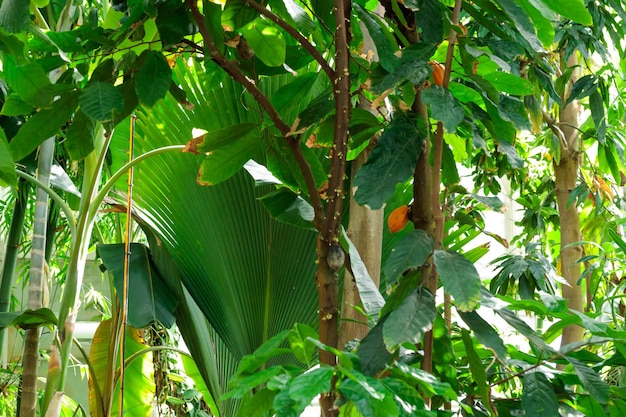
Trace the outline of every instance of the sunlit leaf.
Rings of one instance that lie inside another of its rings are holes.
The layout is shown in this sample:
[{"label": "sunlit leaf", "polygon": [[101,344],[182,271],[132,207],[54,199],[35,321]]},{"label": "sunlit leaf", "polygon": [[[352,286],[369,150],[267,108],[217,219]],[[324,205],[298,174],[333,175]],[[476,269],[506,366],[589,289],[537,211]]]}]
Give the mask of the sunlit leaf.
[{"label": "sunlit leaf", "polygon": [[16,186],[16,175],[14,169],[14,161],[13,161],[9,145],[4,130],[0,129],[0,185],[5,186]]},{"label": "sunlit leaf", "polygon": [[562,16],[584,25],[592,25],[592,18],[583,0],[538,0],[538,1]]},{"label": "sunlit leaf", "polygon": [[257,19],[241,29],[245,39],[254,52],[255,56],[261,60],[266,65],[272,67],[280,66],[285,62],[286,54],[286,41],[282,33],[277,27],[270,24],[265,20]]},{"label": "sunlit leaf", "polygon": [[[22,65],[16,65],[13,60],[8,59],[3,62],[3,73],[9,86],[17,93],[22,100],[36,108],[46,108],[50,106],[53,98],[50,81],[45,71],[39,64],[33,63]],[[7,4],[4,1],[2,5]]]}]

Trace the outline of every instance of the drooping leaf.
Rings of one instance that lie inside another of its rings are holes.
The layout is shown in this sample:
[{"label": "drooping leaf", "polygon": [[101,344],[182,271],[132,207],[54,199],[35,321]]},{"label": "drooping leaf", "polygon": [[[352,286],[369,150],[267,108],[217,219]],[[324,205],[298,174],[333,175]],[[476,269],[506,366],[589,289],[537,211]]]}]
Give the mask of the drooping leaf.
[{"label": "drooping leaf", "polygon": [[585,75],[577,80],[572,87],[570,92],[564,105],[565,107],[570,103],[575,100],[579,100],[585,97],[589,96],[598,90],[598,80],[597,76],[593,75]]},{"label": "drooping leaf", "polygon": [[523,380],[522,405],[526,415],[542,417],[550,417],[559,415],[558,408],[558,402],[552,386],[543,373],[539,372],[531,372],[525,374]]},{"label": "drooping leaf", "polygon": [[107,121],[113,119],[115,113],[121,112],[124,108],[124,99],[122,94],[114,85],[107,82],[95,82],[86,87],[80,96],[79,102],[81,110],[89,117],[97,121]]},{"label": "drooping leaf", "polygon": [[481,287],[480,278],[476,269],[473,264],[460,254],[441,250],[434,250],[433,259],[438,273],[444,286],[445,291],[454,297],[457,308],[461,311],[471,311],[476,307],[481,297]]},{"label": "drooping leaf", "polygon": [[522,101],[520,99],[506,95],[501,95],[498,105],[498,111],[503,118],[513,123],[517,129],[524,130],[530,130],[531,128],[527,112]]},{"label": "drooping leaf", "polygon": [[383,334],[385,343],[389,350],[395,350],[402,344],[406,342],[414,343],[418,343],[427,331],[431,329],[437,313],[434,296],[429,291],[422,287],[418,287],[404,299],[402,303],[393,311],[389,315],[383,326]]},{"label": "drooping leaf", "polygon": [[469,333],[466,329],[462,329],[461,332],[462,338],[471,372],[478,391],[482,400],[483,406],[491,411],[492,415],[496,415],[496,414],[491,403],[490,385],[488,383],[486,369],[482,362],[480,357],[476,351]]},{"label": "drooping leaf", "polygon": [[476,311],[466,312],[459,311],[459,315],[474,333],[479,342],[483,344],[486,347],[492,349],[499,360],[504,361],[506,358],[506,349],[502,340],[494,328],[479,315]]},{"label": "drooping leaf", "polygon": [[597,90],[590,95],[589,99],[590,109],[593,121],[596,127],[596,137],[598,141],[602,144],[606,143],[606,139],[607,125],[605,115],[605,110],[600,92]]},{"label": "drooping leaf", "polygon": [[63,143],[72,161],[77,161],[82,159],[94,150],[94,138],[96,127],[96,122],[81,111],[78,111],[75,116],[66,133],[66,137]]},{"label": "drooping leaf", "polygon": [[365,375],[373,376],[385,367],[392,358],[394,356],[388,350],[384,340],[383,331],[385,321],[387,317],[383,317],[368,333],[365,337],[359,344],[356,353],[360,359],[361,369]]},{"label": "drooping leaf", "polygon": [[537,1],[564,17],[572,20],[583,25],[592,25],[592,18],[583,0],[539,0]]},{"label": "drooping leaf", "polygon": [[433,240],[427,233],[422,230],[414,230],[402,238],[392,250],[385,264],[383,271],[387,279],[388,285],[393,285],[403,273],[409,269],[422,266],[433,250]]},{"label": "drooping leaf", "polygon": [[312,206],[300,196],[292,191],[285,187],[282,187],[259,198],[261,202],[273,218],[295,226],[307,229],[314,229],[312,222],[314,218],[314,211]]},{"label": "drooping leaf", "polygon": [[[30,63],[23,65],[16,65],[13,60],[8,59],[3,62],[3,73],[9,86],[17,93],[22,100],[36,108],[48,108],[52,102],[53,96],[52,94],[51,83],[44,69],[38,64],[34,63]],[[2,5],[7,4],[4,1]]]},{"label": "drooping leaf", "polygon": [[387,30],[387,26],[381,22],[364,8],[356,3],[354,6],[361,22],[364,24],[376,47],[377,53],[382,67],[389,72],[393,72],[399,60],[394,54],[398,50],[398,46],[393,37]]},{"label": "drooping leaf", "polygon": [[24,32],[29,28],[30,20],[29,2],[24,0],[4,0],[0,6],[0,26],[8,32],[12,33]]},{"label": "drooping leaf", "polygon": [[188,151],[195,153],[204,153],[211,152],[221,147],[234,142],[242,138],[252,131],[253,129],[258,128],[258,125],[251,123],[243,123],[211,131],[204,134],[201,137],[195,138],[190,142]]},{"label": "drooping leaf", "polygon": [[427,89],[422,94],[422,99],[425,104],[430,106],[431,116],[435,119],[441,121],[448,132],[454,132],[459,124],[463,121],[464,115],[464,111],[457,99],[450,93],[450,91],[439,86],[434,85]]},{"label": "drooping leaf", "polygon": [[4,130],[0,129],[0,185],[5,186],[10,186],[12,187],[16,185],[16,177],[13,158],[12,157],[9,145]]},{"label": "drooping leaf", "polygon": [[232,142],[217,149],[209,154],[202,163],[198,174],[197,181],[200,185],[205,185],[209,186],[218,184],[233,176],[236,172],[240,171],[244,164],[255,155],[262,143],[258,136],[258,132],[253,132],[236,141]]},{"label": "drooping leaf", "polygon": [[135,79],[136,81],[135,89],[140,102],[149,107],[153,106],[158,100],[164,98],[170,88],[172,73],[171,69],[166,59],[161,52],[150,50],[146,50],[141,55],[137,61],[143,63],[137,72]]},{"label": "drooping leaf", "polygon": [[527,325],[526,323],[516,316],[514,312],[506,308],[502,308],[495,310],[507,323],[513,327],[535,345],[542,350],[548,353],[554,353],[554,350],[542,339],[540,335]]},{"label": "drooping leaf", "polygon": [[522,169],[524,166],[524,160],[520,156],[515,146],[504,140],[499,142],[498,147],[499,151],[505,154],[510,165],[515,169]]},{"label": "drooping leaf", "polygon": [[572,365],[576,374],[579,378],[581,382],[593,398],[602,404],[607,404],[609,401],[609,385],[603,380],[598,372],[585,365],[584,363],[570,356],[566,356],[567,361]]},{"label": "drooping leaf", "polygon": [[257,19],[241,29],[245,39],[253,50],[256,57],[260,59],[265,65],[272,67],[280,66],[285,62],[286,54],[286,41],[281,31],[275,26],[262,19]]},{"label": "drooping leaf", "polygon": [[16,326],[23,329],[34,329],[43,326],[51,327],[57,325],[57,319],[54,313],[49,308],[40,308],[35,310],[29,309],[18,311],[0,313],[0,329],[4,329],[10,326]]},{"label": "drooping leaf", "polygon": [[288,384],[288,390],[290,398],[296,402],[295,408],[297,415],[301,414],[305,408],[309,406],[314,398],[318,395],[325,392],[329,392],[331,387],[331,383],[334,373],[334,369],[323,366],[318,368],[310,370],[291,379]]},{"label": "drooping leaf", "polygon": [[17,134],[10,143],[11,152],[15,161],[18,161],[28,155],[45,140],[56,135],[59,129],[68,122],[78,103],[78,98],[76,92],[71,92],[63,95],[52,104],[51,108],[42,110],[29,118],[24,125],[22,125]]},{"label": "drooping leaf", "polygon": [[[127,292],[129,302],[128,321],[131,326],[138,328],[142,328],[157,320],[167,327],[171,327],[175,320],[172,313],[177,305],[177,301],[170,296],[170,290],[156,271],[150,258],[147,247],[138,243],[132,243],[129,267],[128,286]],[[98,253],[106,267],[113,275],[117,296],[121,298],[124,286],[124,268],[125,244],[109,244],[105,245],[98,245]]]},{"label": "drooping leaf", "polygon": [[373,209],[380,209],[394,192],[396,184],[409,178],[413,172],[425,138],[425,133],[419,130],[412,124],[401,122],[390,126],[382,134],[377,145],[369,156],[367,161],[358,172],[353,183],[357,188],[354,199],[360,204],[369,206]]}]

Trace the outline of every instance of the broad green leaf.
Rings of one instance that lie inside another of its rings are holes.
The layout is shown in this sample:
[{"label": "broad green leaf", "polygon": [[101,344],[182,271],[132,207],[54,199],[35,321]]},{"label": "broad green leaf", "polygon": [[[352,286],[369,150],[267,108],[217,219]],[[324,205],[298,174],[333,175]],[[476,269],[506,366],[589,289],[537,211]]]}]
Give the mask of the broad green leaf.
[{"label": "broad green leaf", "polygon": [[7,116],[16,116],[29,114],[35,110],[33,106],[24,100],[17,93],[13,93],[7,96],[2,107],[0,114]]},{"label": "broad green leaf", "polygon": [[482,400],[483,406],[491,411],[492,415],[497,415],[493,409],[491,402],[491,398],[490,387],[488,383],[486,369],[482,362],[480,357],[474,348],[473,342],[470,337],[469,333],[466,329],[462,329],[461,332],[463,343],[466,353],[467,358],[473,379],[477,387],[479,393]]},{"label": "broad green leaf", "polygon": [[524,130],[530,130],[531,128],[527,111],[524,106],[523,102],[519,98],[506,95],[501,95],[498,104],[498,111],[503,118],[513,123],[517,129]]},{"label": "broad green leaf", "polygon": [[237,371],[238,374],[245,374],[254,372],[265,363],[268,359],[290,351],[289,349],[281,348],[281,347],[288,338],[290,330],[284,330],[263,342],[253,353],[244,357],[240,362]]},{"label": "broad green leaf", "polygon": [[432,69],[428,62],[435,50],[434,46],[426,43],[419,43],[403,49],[401,58],[388,73],[379,69],[372,74],[372,92],[380,94],[389,89],[395,88],[407,80],[416,86],[419,86],[427,80],[431,73]]},{"label": "broad green leaf", "polygon": [[63,143],[68,153],[71,160],[77,161],[82,159],[94,150],[94,138],[96,127],[96,122],[81,111],[78,111],[75,116],[66,133],[66,137]]},{"label": "broad green leaf", "polygon": [[11,152],[15,161],[19,161],[28,155],[33,151],[45,140],[56,135],[59,129],[66,124],[71,117],[78,103],[77,93],[71,92],[62,96],[52,104],[51,109],[44,109],[27,119],[26,123],[22,125],[17,134],[10,143]]},{"label": "broad green leaf", "polygon": [[586,395],[581,395],[577,397],[576,405],[576,409],[581,412],[583,412],[585,416],[602,417],[607,417],[604,406],[599,402],[592,396]]},{"label": "broad green leaf", "polygon": [[457,308],[461,311],[471,311],[475,309],[481,298],[481,287],[480,278],[476,269],[473,264],[460,254],[441,250],[435,250],[433,257],[437,272],[441,278],[445,291],[454,297]]},{"label": "broad green leaf", "polygon": [[516,316],[514,312],[506,308],[502,308],[495,310],[503,319],[536,346],[547,353],[553,354],[554,350],[542,339],[540,335],[527,325],[526,323]]},{"label": "broad green leaf", "polygon": [[281,31],[275,26],[262,19],[256,19],[248,25],[241,29],[245,39],[253,50],[256,57],[260,59],[265,65],[272,67],[280,66],[285,62],[286,52],[286,41]]},{"label": "broad green leaf", "polygon": [[[16,65],[10,58],[3,62],[3,72],[7,82],[12,89],[19,95],[22,100],[36,108],[49,108],[53,98],[52,93],[52,86],[46,73],[40,65],[34,63],[30,63],[23,65]],[[6,4],[6,1],[1,4]]]},{"label": "broad green leaf", "polygon": [[[193,34],[197,31],[197,27],[187,7],[182,2],[168,1],[160,4],[155,21],[158,32],[158,36],[152,35],[156,38],[160,37],[160,41],[164,47],[170,47],[174,45],[178,45],[185,36]],[[120,20],[123,22],[122,29],[127,26],[133,23],[133,15],[128,18]],[[137,20],[143,16],[141,3],[136,3],[135,10],[138,10]]]},{"label": "broad green leaf", "polygon": [[9,145],[4,130],[0,129],[0,186],[9,186],[14,187],[16,184],[16,177],[14,163],[11,153]]},{"label": "broad green leaf", "polygon": [[599,402],[606,405],[609,401],[609,386],[601,377],[597,371],[589,367],[579,360],[569,356],[565,356],[567,360],[573,367],[582,384],[593,397]]},{"label": "broad green leaf", "polygon": [[124,100],[121,92],[113,85],[107,82],[96,82],[91,84],[83,90],[79,100],[79,104],[82,111],[91,118],[97,121],[107,121],[113,119],[115,112],[120,113],[124,108]]},{"label": "broad green leaf", "polygon": [[519,155],[515,146],[504,140],[499,142],[498,147],[499,151],[506,155],[508,161],[512,168],[517,169],[522,169],[524,166],[524,161]]},{"label": "broad green leaf", "polygon": [[310,338],[315,339],[320,337],[312,327],[302,323],[296,323],[293,328],[288,334],[288,338],[293,355],[302,363],[310,366],[317,348],[307,339]]},{"label": "broad green leaf", "polygon": [[342,396],[349,401],[353,402],[360,414],[364,417],[378,417],[382,416],[393,417],[398,415],[398,411],[392,396],[380,382],[372,377],[360,376],[353,379],[347,379],[341,382],[338,389]]},{"label": "broad green leaf", "polygon": [[348,246],[348,252],[353,275],[363,307],[366,313],[371,316],[375,323],[378,319],[378,316],[385,303],[384,298],[368,273],[367,268],[363,262],[357,249],[344,231],[342,233],[342,239],[345,239]]},{"label": "broad green leaf", "polygon": [[529,16],[532,20],[536,28],[537,36],[545,47],[549,47],[554,41],[555,30],[552,21],[556,20],[553,13],[548,9],[548,10],[536,0],[516,0]]},{"label": "broad green leaf", "polygon": [[41,308],[34,310],[30,309],[18,311],[0,313],[0,329],[4,329],[10,326],[16,326],[23,329],[33,329],[42,326],[51,327],[57,325],[57,319],[54,313],[49,308]]},{"label": "broad green leaf", "polygon": [[226,31],[236,31],[242,28],[242,27],[256,19],[259,15],[257,11],[247,5],[244,0],[226,0],[222,15],[222,25]]},{"label": "broad green leaf", "polygon": [[590,95],[589,100],[590,109],[593,121],[596,127],[596,137],[598,141],[602,144],[606,143],[606,139],[607,125],[605,115],[605,110],[601,94],[597,89]]},{"label": "broad green leaf", "polygon": [[221,147],[232,143],[242,138],[252,131],[253,129],[258,128],[258,125],[251,123],[243,123],[208,132],[204,134],[200,137],[193,140],[189,144],[190,148],[189,151],[196,153],[204,153],[211,152]]},{"label": "broad green leaf", "polygon": [[295,226],[307,229],[314,229],[312,222],[314,218],[314,211],[312,206],[300,196],[286,187],[282,187],[259,198],[259,200],[267,210],[273,218]]},{"label": "broad green leaf", "polygon": [[618,399],[613,399],[611,404],[609,404],[609,409],[610,417],[621,417],[625,415],[626,415],[626,401],[625,401]]},{"label": "broad green leaf", "polygon": [[[146,246],[138,243],[132,243],[129,267],[128,286],[127,292],[129,301],[128,312],[128,320],[130,325],[137,328],[143,328],[155,321],[159,321],[166,327],[171,327],[175,321],[173,312],[177,305],[177,300],[171,297],[171,291],[155,269]],[[103,244],[98,246],[98,253],[103,263],[113,276],[117,296],[121,298],[123,293],[124,277],[125,244]],[[132,302],[135,300],[141,300],[141,302]]]},{"label": "broad green leaf", "polygon": [[277,111],[283,113],[292,108],[297,108],[306,97],[310,95],[311,90],[318,80],[320,76],[320,73],[309,72],[296,77],[289,83],[280,88],[272,95],[271,100]]},{"label": "broad green leaf", "polygon": [[524,374],[523,382],[522,405],[526,415],[530,416],[545,417],[559,416],[558,407],[558,402],[551,383],[547,379],[543,373],[537,371]]},{"label": "broad green leaf", "polygon": [[431,117],[442,122],[445,128],[449,132],[454,132],[459,124],[464,120],[464,111],[462,107],[455,97],[448,90],[436,85],[434,85],[429,88],[425,89],[422,94],[422,99],[425,105],[430,105]]},{"label": "broad green leaf", "polygon": [[217,417],[219,417],[219,411],[216,402],[208,388],[198,367],[194,359],[186,355],[181,354],[180,359],[184,369],[186,376],[192,380],[196,390],[202,394],[202,398],[206,403],[213,414]]},{"label": "broad green leaf", "polygon": [[539,52],[543,50],[543,46],[537,36],[535,26],[525,11],[513,0],[499,0],[499,4],[504,10],[514,24],[515,27],[530,45],[533,51]]},{"label": "broad green leaf", "polygon": [[255,391],[250,399],[248,399],[243,403],[236,416],[237,417],[265,417],[273,407],[274,400],[276,395],[276,391],[265,388]]},{"label": "broad green leaf", "polygon": [[592,18],[583,0],[537,0],[538,2],[543,4],[558,14],[566,18],[574,21],[583,25],[592,25]]},{"label": "broad green leaf", "polygon": [[502,340],[495,329],[479,315],[476,311],[466,312],[459,311],[459,315],[468,326],[474,333],[479,342],[493,351],[500,361],[506,361],[506,349]]},{"label": "broad green leaf", "polygon": [[422,266],[433,250],[433,240],[427,233],[422,230],[413,230],[402,238],[392,250],[385,264],[383,271],[387,279],[388,285],[393,285],[403,273],[409,269]]},{"label": "broad green leaf", "polygon": [[240,171],[245,163],[252,158],[260,147],[262,143],[257,133],[253,132],[236,141],[234,141],[217,149],[209,154],[202,163],[197,179],[198,184],[206,186],[215,185],[224,181],[233,176],[236,172]]},{"label": "broad green leaf", "polygon": [[361,371],[366,375],[373,376],[386,367],[393,356],[387,348],[384,340],[383,331],[385,321],[387,317],[383,317],[368,333],[359,344],[356,353],[360,359]]},{"label": "broad green leaf", "polygon": [[419,12],[415,14],[417,27],[419,27],[423,38],[421,40],[428,43],[439,44],[443,39],[443,33],[446,26],[444,23],[444,16],[441,2],[436,0],[418,0],[417,3]]},{"label": "broad green leaf", "polygon": [[224,48],[224,29],[222,25],[222,5],[214,2],[205,0],[203,3],[203,10],[206,26],[210,36],[216,47],[221,52]]},{"label": "broad green leaf", "polygon": [[393,54],[398,50],[398,46],[394,38],[387,29],[387,25],[384,24],[360,5],[355,4],[354,7],[361,21],[364,25],[372,39],[376,48],[379,60],[382,67],[389,72],[393,72],[399,60],[400,59]]},{"label": "broad green leaf", "polygon": [[[143,51],[138,61],[143,63],[137,72],[135,89],[140,102],[149,107],[153,106],[158,100],[164,98],[168,91],[172,80],[172,71],[166,59],[162,53],[151,50]],[[116,111],[121,112],[121,110]]]},{"label": "broad green leaf", "polygon": [[[153,410],[152,402],[155,390],[153,359],[152,352],[146,352],[140,355],[125,368],[124,411],[123,417],[150,417]],[[98,381],[100,387],[104,387],[106,371],[110,361],[114,363],[114,369],[118,370],[119,358],[111,358],[109,348],[112,341],[112,320],[104,320],[98,327],[94,335],[89,354],[89,358],[95,374],[91,376]],[[144,350],[148,347],[141,336],[143,331],[127,326],[124,357],[127,359],[132,355]],[[96,393],[92,384],[89,386],[89,404],[91,415],[97,415],[95,397]],[[119,383],[114,388],[112,404],[119,404]],[[111,417],[119,417],[119,407],[113,406],[110,412]]]},{"label": "broad green leaf", "polygon": [[592,94],[598,90],[598,80],[597,76],[590,74],[592,75],[586,75],[578,79],[573,85],[565,103],[564,106],[566,106],[570,103],[575,100],[579,100]]},{"label": "broad green leaf", "polygon": [[276,376],[283,373],[284,371],[281,367],[276,366],[265,369],[259,370],[242,378],[237,378],[233,389],[224,395],[221,399],[222,400],[233,398],[241,398]]},{"label": "broad green leaf", "polygon": [[397,183],[405,181],[412,175],[424,141],[424,132],[418,130],[415,125],[403,122],[390,125],[383,133],[377,145],[369,156],[367,161],[360,169],[355,177],[354,184],[357,188],[354,199],[361,205],[367,205],[374,209],[380,209],[393,193]]},{"label": "broad green leaf", "polygon": [[296,411],[301,414],[307,406],[308,407],[316,396],[322,393],[330,391],[332,378],[334,374],[334,369],[327,367],[320,367],[308,371],[291,379],[288,384],[289,395],[296,403]]},{"label": "broad green leaf", "polygon": [[0,27],[10,33],[26,32],[29,26],[30,20],[29,1],[21,0],[3,0],[0,6]]},{"label": "broad green leaf", "polygon": [[397,369],[392,369],[391,372],[397,374],[408,377],[417,383],[428,398],[437,395],[441,396],[447,400],[457,399],[457,395],[448,382],[440,382],[434,375],[419,368],[420,367],[411,366],[401,362],[395,364]]},{"label": "broad green leaf", "polygon": [[431,329],[437,313],[434,296],[426,289],[418,287],[412,293],[408,295],[400,305],[393,311],[389,315],[383,326],[383,334],[385,343],[389,350],[393,351],[406,342],[418,344],[426,332]]}]

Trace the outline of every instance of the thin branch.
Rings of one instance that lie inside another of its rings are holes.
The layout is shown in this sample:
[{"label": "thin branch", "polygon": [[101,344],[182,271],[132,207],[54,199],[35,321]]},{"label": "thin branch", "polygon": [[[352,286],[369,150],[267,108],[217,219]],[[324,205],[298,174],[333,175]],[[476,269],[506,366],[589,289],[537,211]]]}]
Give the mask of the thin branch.
[{"label": "thin branch", "polygon": [[300,147],[300,142],[297,137],[291,136],[291,128],[282,119],[267,97],[260,90],[253,81],[243,73],[236,63],[228,60],[217,48],[207,28],[204,17],[198,9],[196,0],[184,0],[191,11],[194,19],[204,40],[205,46],[214,62],[219,66],[237,82],[247,89],[257,103],[265,110],[276,127],[281,133],[287,142],[303,175],[315,214],[313,222],[314,226],[319,230],[321,230],[324,220],[323,204],[317,188],[311,168],[306,159]]},{"label": "thin branch", "polygon": [[299,32],[280,17],[270,11],[262,5],[253,0],[247,0],[246,4],[271,20],[293,37],[318,63],[329,78],[331,80],[333,80],[335,75],[333,70],[317,49]]}]

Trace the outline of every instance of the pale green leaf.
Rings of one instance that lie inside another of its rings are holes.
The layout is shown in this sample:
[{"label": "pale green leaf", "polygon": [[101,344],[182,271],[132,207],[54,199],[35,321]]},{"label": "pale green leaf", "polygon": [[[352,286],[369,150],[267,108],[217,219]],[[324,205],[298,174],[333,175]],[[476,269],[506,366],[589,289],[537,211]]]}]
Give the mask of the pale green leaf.
[{"label": "pale green leaf", "polygon": [[441,278],[445,291],[451,295],[455,300],[457,308],[461,311],[470,311],[475,309],[481,298],[481,285],[480,278],[476,269],[473,264],[460,254],[441,250],[435,250],[433,257],[437,272]]},{"label": "pale green leaf", "polygon": [[512,95],[521,96],[530,95],[534,92],[532,84],[528,80],[507,72],[501,71],[495,71],[481,75],[483,78],[493,85],[498,91]]},{"label": "pale green leaf", "polygon": [[12,186],[12,187],[16,185],[16,177],[14,165],[9,145],[4,130],[0,129],[0,185],[3,186]]},{"label": "pale green leaf", "polygon": [[25,101],[21,96],[15,93],[12,93],[7,96],[2,107],[0,114],[7,116],[16,116],[29,114],[35,110],[33,106]]},{"label": "pale green leaf", "polygon": [[289,395],[296,403],[296,410],[300,413],[311,404],[312,400],[318,395],[325,392],[329,392],[331,387],[331,383],[334,373],[334,369],[327,367],[320,367],[308,371],[291,379],[288,384]]},{"label": "pale green leaf", "polygon": [[537,0],[558,14],[564,17],[572,20],[583,25],[591,25],[593,21],[591,16],[585,5],[584,0]]}]

